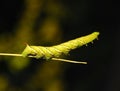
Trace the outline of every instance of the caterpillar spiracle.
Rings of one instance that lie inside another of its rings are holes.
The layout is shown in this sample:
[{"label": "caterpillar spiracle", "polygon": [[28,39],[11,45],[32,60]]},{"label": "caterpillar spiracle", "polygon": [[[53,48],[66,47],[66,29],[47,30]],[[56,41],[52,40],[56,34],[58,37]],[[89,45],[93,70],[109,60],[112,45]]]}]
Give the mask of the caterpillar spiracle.
[{"label": "caterpillar spiracle", "polygon": [[29,46],[28,44],[22,53],[23,58],[24,57],[31,56],[38,59],[41,58],[49,59],[54,58],[58,58],[63,54],[68,54],[69,52],[70,51],[79,47],[87,44],[91,42],[95,39],[97,39],[97,38],[99,34],[99,32],[94,32],[88,35],[84,36],[83,36],[79,38],[77,38],[73,40],[67,41],[69,42],[61,43],[61,44],[48,47],[40,46]]}]

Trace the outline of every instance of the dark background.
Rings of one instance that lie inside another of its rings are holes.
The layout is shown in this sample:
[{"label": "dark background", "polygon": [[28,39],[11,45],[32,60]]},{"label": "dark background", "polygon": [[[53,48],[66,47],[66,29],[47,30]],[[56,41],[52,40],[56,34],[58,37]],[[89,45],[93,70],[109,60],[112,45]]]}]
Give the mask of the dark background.
[{"label": "dark background", "polygon": [[[89,65],[70,64],[64,63],[68,65],[67,66],[66,70],[64,71],[63,78],[65,86],[66,91],[120,91],[120,57],[120,40],[119,42],[120,36],[120,16],[119,12],[120,8],[120,4],[115,0],[99,0],[101,1],[95,0],[73,0],[75,1],[69,0],[63,0],[61,1],[66,10],[67,10],[66,17],[60,19],[60,24],[63,34],[63,40],[61,41],[66,41],[72,39],[85,35],[89,34],[95,31],[99,31],[100,33],[99,40],[95,40],[94,44],[89,43],[87,47],[85,46],[77,49],[70,52],[70,56],[69,59],[74,60],[87,61]],[[15,27],[17,22],[18,22],[23,10],[24,10],[25,5],[23,0],[1,0],[0,3],[0,35],[2,35],[11,34],[15,32]],[[8,77],[12,75],[11,74],[8,69],[5,62],[1,61],[0,64],[0,74],[4,74],[3,73],[8,75]],[[23,79],[22,77],[23,74],[27,74],[26,72],[28,72],[28,74],[31,68],[33,71],[32,65],[27,69],[27,70],[20,75],[16,75],[21,79]],[[44,8],[43,6],[43,11],[41,16],[40,16],[43,20],[44,22],[45,17],[50,15],[45,14],[44,12]],[[21,80],[14,84],[16,87],[16,84],[24,83],[24,79],[21,83]],[[12,84],[14,80],[11,76],[10,80]],[[37,64],[37,62],[32,64],[33,65]]]}]

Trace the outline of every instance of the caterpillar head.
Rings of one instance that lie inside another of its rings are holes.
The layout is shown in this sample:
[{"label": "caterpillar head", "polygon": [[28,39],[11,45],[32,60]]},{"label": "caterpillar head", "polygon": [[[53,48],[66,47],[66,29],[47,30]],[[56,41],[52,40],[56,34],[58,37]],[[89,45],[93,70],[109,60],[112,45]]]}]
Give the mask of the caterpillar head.
[{"label": "caterpillar head", "polygon": [[29,56],[36,57],[37,53],[35,49],[34,51],[33,47],[32,49],[31,46],[27,45],[23,52],[22,51],[22,56],[25,57]]}]

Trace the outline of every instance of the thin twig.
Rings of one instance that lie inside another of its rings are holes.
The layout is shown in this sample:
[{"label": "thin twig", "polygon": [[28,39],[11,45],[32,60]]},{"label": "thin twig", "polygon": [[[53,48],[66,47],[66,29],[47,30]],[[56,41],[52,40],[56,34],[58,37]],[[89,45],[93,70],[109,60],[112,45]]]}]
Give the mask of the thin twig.
[{"label": "thin twig", "polygon": [[21,56],[22,58],[22,55],[21,54],[17,54],[5,53],[0,53],[1,56]]},{"label": "thin twig", "polygon": [[76,63],[83,64],[87,64],[87,62],[74,61],[70,60],[62,59],[56,58],[52,58],[52,60],[63,61],[63,62]]},{"label": "thin twig", "polygon": [[[52,60],[60,61],[72,63],[85,64],[87,64],[87,62],[82,62],[69,60],[57,58],[52,58]],[[22,57],[22,55],[21,54],[17,54],[5,53],[0,53],[1,56],[17,56]],[[35,57],[33,56],[27,56],[30,57]]]}]

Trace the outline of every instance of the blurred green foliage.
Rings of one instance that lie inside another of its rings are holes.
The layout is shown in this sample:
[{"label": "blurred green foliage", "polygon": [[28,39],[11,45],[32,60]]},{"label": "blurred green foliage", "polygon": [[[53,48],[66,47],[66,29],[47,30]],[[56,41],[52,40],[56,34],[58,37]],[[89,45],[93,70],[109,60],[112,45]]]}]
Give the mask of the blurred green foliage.
[{"label": "blurred green foliage", "polygon": [[[59,24],[61,18],[65,17],[65,9],[61,3],[57,1],[53,0],[24,0],[22,5],[24,6],[20,16],[18,20],[13,29],[16,32],[12,33],[10,31],[7,33],[0,34],[0,52],[15,53],[21,53],[25,47],[27,43],[31,45],[51,45],[56,44],[61,42],[62,34],[62,32]],[[36,72],[32,72],[33,70],[28,68],[32,66],[36,66],[32,64],[33,59],[17,57],[0,57],[0,61],[5,63],[7,67],[7,71],[9,71],[4,73],[0,73],[0,91],[40,91],[40,89],[46,91],[63,91],[63,89],[62,74],[61,76],[62,71],[61,64],[58,62],[46,62],[42,61],[42,63],[38,62],[36,70],[34,70]],[[42,19],[45,17],[40,17],[43,12],[47,15],[46,16],[44,20]],[[30,72],[26,72],[26,70],[29,70]]]}]

